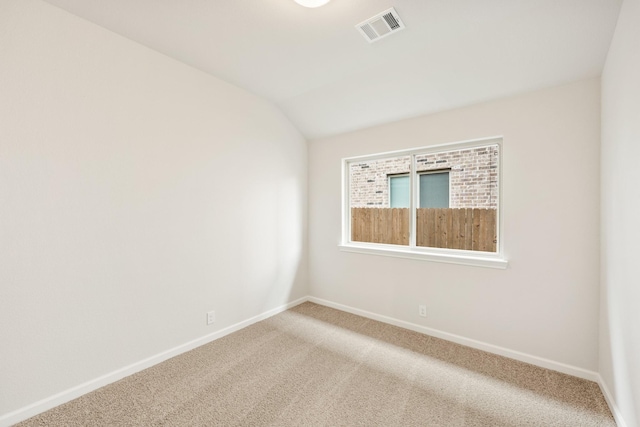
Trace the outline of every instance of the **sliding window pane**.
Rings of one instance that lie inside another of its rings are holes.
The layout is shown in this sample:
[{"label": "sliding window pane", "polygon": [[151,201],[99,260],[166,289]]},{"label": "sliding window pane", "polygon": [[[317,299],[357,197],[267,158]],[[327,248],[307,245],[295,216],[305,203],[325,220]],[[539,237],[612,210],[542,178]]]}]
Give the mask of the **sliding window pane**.
[{"label": "sliding window pane", "polygon": [[409,222],[410,214],[409,204],[410,200],[410,180],[411,156],[403,156],[358,162],[350,162],[349,167],[349,201],[351,232],[351,241],[403,245],[408,245],[410,228]]},{"label": "sliding window pane", "polygon": [[416,157],[419,190],[419,204],[416,213],[416,245],[424,247],[445,248],[489,252],[497,252],[498,165],[499,155],[499,145],[490,145],[466,149],[418,155]]}]

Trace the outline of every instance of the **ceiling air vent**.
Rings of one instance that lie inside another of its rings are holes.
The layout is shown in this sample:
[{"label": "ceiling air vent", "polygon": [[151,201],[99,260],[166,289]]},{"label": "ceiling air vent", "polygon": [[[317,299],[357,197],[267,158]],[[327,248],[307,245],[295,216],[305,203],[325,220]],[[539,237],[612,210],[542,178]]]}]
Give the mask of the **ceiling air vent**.
[{"label": "ceiling air vent", "polygon": [[405,27],[395,9],[391,8],[372,17],[355,26],[355,27],[363,36],[368,42],[372,43],[401,30],[405,28]]}]

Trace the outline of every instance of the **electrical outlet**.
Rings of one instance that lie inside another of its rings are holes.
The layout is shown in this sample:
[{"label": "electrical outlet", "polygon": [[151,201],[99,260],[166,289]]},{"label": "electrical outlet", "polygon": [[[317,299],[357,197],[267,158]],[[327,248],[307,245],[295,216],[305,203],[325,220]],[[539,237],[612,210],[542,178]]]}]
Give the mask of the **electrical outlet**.
[{"label": "electrical outlet", "polygon": [[215,321],[215,311],[209,311],[207,314],[207,325],[213,324]]},{"label": "electrical outlet", "polygon": [[427,312],[426,305],[419,305],[419,316],[424,317],[428,316],[427,315]]}]

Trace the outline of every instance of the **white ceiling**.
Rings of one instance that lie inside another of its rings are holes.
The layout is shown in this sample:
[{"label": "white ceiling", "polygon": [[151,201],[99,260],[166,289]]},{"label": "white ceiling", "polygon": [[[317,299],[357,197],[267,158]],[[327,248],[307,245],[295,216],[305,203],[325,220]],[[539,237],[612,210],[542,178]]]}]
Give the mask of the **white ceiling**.
[{"label": "white ceiling", "polygon": [[[50,3],[158,51],[266,98],[277,104],[307,138],[314,139],[400,119],[457,107],[599,75],[602,69],[622,0],[333,0],[325,6],[315,9],[302,8],[292,0],[45,0]],[[370,45],[355,29],[354,25],[392,6],[396,8],[407,29]]]}]

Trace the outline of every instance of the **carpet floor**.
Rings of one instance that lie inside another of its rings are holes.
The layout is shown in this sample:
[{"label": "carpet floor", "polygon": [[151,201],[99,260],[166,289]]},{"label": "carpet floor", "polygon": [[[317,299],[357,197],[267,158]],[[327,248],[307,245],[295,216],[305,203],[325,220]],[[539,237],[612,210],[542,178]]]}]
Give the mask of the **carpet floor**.
[{"label": "carpet floor", "polygon": [[588,381],[311,303],[304,303],[287,311],[104,387],[23,422],[19,426],[390,426],[616,426],[597,384]]}]

